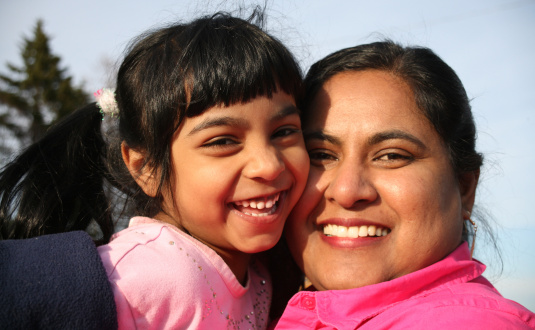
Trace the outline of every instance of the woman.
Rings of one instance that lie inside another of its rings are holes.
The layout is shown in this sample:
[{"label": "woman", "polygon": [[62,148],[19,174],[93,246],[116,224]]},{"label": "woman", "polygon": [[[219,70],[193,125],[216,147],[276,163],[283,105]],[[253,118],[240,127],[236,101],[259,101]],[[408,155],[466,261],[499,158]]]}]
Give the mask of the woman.
[{"label": "woman", "polygon": [[467,241],[475,225],[471,217],[482,158],[475,150],[476,131],[466,92],[454,71],[428,48],[405,48],[387,41],[341,50],[312,65],[306,79],[304,134],[311,161],[309,180],[304,194],[287,223],[287,241],[294,258],[317,291],[301,291],[292,298],[276,328],[356,329],[429,328],[535,328],[535,316],[515,302],[503,298],[481,274],[486,267],[472,258]]}]

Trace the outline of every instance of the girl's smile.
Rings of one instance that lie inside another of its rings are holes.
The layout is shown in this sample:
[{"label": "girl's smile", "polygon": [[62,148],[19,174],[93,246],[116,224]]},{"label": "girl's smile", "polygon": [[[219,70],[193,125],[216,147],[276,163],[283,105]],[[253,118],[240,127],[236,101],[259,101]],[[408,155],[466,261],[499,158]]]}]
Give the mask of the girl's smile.
[{"label": "girl's smile", "polygon": [[277,210],[278,203],[281,193],[277,193],[269,196],[241,201],[237,201],[230,204],[237,212],[250,216],[263,218],[274,214]]},{"label": "girl's smile", "polygon": [[173,176],[168,188],[164,192],[164,214],[157,215],[160,219],[174,224],[213,249],[230,265],[248,263],[236,263],[234,258],[250,258],[247,254],[266,250],[274,246],[279,239],[286,219],[304,189],[309,166],[309,161],[302,135],[299,113],[291,96],[283,92],[277,92],[271,97],[258,97],[247,103],[214,107],[197,116],[185,119],[177,131],[171,146]]}]

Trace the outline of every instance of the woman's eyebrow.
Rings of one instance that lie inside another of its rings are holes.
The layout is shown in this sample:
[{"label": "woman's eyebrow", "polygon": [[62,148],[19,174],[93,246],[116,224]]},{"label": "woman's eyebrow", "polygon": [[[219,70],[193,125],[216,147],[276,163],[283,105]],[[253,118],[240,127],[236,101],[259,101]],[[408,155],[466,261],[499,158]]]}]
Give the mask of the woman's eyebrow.
[{"label": "woman's eyebrow", "polygon": [[413,135],[401,130],[391,130],[389,131],[381,132],[374,135],[368,139],[367,143],[371,146],[387,140],[398,139],[406,140],[411,142],[417,145],[422,149],[426,149],[426,145],[419,139]]},{"label": "woman's eyebrow", "polygon": [[[421,148],[426,149],[426,145],[420,140],[411,134],[400,130],[392,130],[378,133],[369,138],[367,142],[368,145],[374,145],[387,140],[398,139],[406,140],[411,142],[417,145]],[[318,140],[328,142],[335,145],[342,145],[342,140],[338,137],[328,134],[321,130],[312,131],[308,131],[304,130],[304,140]]]},{"label": "woman's eyebrow", "polygon": [[318,140],[327,142],[336,145],[342,145],[342,141],[337,137],[328,134],[321,130],[316,130],[318,131],[304,131],[304,137],[305,141],[308,140]]}]

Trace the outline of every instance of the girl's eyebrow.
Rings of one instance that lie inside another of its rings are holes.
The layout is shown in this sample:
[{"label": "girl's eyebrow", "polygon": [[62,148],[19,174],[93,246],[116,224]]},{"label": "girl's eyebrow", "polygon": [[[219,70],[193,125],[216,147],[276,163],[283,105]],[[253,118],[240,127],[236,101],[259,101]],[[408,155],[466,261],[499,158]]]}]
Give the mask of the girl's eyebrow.
[{"label": "girl's eyebrow", "polygon": [[[239,118],[232,117],[228,116],[223,117],[209,118],[203,121],[194,127],[188,134],[188,137],[202,130],[209,128],[221,126],[247,126],[248,124],[246,120]],[[299,110],[293,105],[289,105],[276,112],[271,118],[271,121],[276,121],[291,115],[295,114],[299,115]]]},{"label": "girl's eyebrow", "polygon": [[288,116],[296,114],[299,115],[300,113],[296,106],[292,104],[293,105],[289,105],[283,108],[274,114],[271,118],[272,121],[276,121],[284,118]]},{"label": "girl's eyebrow", "polygon": [[213,127],[224,126],[247,126],[247,121],[243,119],[226,116],[223,117],[209,118],[203,121],[194,127],[188,134],[188,137],[202,130]]}]

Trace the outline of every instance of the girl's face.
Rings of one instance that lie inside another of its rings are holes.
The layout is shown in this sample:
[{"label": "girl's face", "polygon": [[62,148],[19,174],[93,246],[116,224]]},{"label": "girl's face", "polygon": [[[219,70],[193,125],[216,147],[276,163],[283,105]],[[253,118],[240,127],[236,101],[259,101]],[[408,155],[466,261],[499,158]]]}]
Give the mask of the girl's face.
[{"label": "girl's face", "polygon": [[220,254],[230,266],[234,254],[260,252],[273,247],[280,238],[287,216],[296,203],[305,186],[309,168],[309,159],[303,141],[300,118],[293,97],[283,92],[276,92],[272,98],[258,97],[247,103],[212,108],[197,117],[186,118],[177,131],[171,146],[171,153],[173,174],[170,186],[172,193],[164,194],[164,208],[171,220],[161,219],[173,223]]},{"label": "girl's face", "polygon": [[461,184],[454,173],[450,161],[448,151],[434,128],[418,109],[411,91],[405,82],[385,72],[374,70],[338,74],[326,82],[314,99],[304,128],[306,144],[311,160],[309,179],[305,192],[287,222],[287,240],[294,257],[309,279],[318,290],[356,288],[390,280],[418,270],[439,261],[455,249],[461,242],[463,211],[471,211],[477,178],[473,175]]}]

